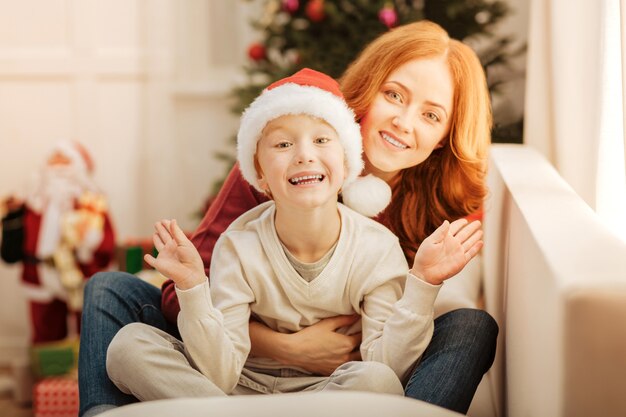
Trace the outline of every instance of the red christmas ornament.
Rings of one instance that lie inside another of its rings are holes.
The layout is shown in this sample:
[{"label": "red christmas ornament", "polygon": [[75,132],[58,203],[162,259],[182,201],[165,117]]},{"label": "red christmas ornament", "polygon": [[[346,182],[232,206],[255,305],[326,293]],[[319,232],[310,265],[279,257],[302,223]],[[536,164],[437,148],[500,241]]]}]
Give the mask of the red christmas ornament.
[{"label": "red christmas ornament", "polygon": [[382,8],[379,12],[378,16],[380,21],[389,28],[394,27],[398,20],[397,14],[393,6],[387,5]]},{"label": "red christmas ornament", "polygon": [[293,14],[298,10],[299,6],[299,0],[282,0],[282,9],[287,12],[291,14]]},{"label": "red christmas ornament", "polygon": [[266,58],[266,50],[265,46],[259,43],[252,43],[248,49],[248,54],[249,58],[256,62],[260,61]]},{"label": "red christmas ornament", "polygon": [[319,22],[325,19],[324,7],[324,0],[311,0],[307,3],[305,11],[308,18],[313,22]]}]

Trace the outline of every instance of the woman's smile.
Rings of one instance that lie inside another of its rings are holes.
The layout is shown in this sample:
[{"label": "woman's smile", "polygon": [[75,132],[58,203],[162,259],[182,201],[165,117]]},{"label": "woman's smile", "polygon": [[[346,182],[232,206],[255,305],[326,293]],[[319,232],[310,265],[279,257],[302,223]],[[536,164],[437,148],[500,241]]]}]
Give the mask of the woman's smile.
[{"label": "woman's smile", "polygon": [[387,143],[391,145],[392,145],[392,149],[403,150],[408,149],[409,147],[406,143],[395,136],[388,132],[382,131],[381,133],[380,131],[381,138]]}]

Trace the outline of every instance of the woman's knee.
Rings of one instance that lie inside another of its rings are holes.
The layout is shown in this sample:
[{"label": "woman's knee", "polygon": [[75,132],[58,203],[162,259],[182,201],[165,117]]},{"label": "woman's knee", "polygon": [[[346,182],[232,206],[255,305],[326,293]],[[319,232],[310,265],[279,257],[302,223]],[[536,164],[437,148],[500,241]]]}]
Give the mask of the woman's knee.
[{"label": "woman's knee", "polygon": [[454,341],[454,345],[465,352],[464,355],[472,356],[476,363],[480,362],[484,363],[485,372],[490,367],[493,361],[495,354],[499,329],[497,322],[490,314],[485,311],[477,309],[458,309],[445,314],[435,321],[435,326],[436,332],[439,332],[442,338]]},{"label": "woman's knee", "polygon": [[138,280],[136,276],[124,272],[112,271],[107,271],[105,272],[99,272],[95,274],[86,282],[85,289],[85,298],[91,300],[97,301],[107,294],[109,293],[124,294],[133,286],[134,282]]},{"label": "woman's knee", "polygon": [[447,333],[456,333],[481,342],[490,344],[496,341],[499,330],[497,323],[490,314],[483,310],[466,308],[462,308],[447,313],[435,320],[435,329],[439,328]]}]

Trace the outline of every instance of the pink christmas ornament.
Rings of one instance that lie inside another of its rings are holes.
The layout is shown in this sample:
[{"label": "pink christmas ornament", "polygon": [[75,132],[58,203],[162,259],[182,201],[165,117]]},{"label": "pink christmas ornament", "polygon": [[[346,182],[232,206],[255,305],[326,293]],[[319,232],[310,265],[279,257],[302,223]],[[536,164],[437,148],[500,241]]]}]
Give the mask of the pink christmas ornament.
[{"label": "pink christmas ornament", "polygon": [[291,14],[293,14],[298,10],[299,6],[299,0],[283,0],[282,2],[282,6],[283,10]]},{"label": "pink christmas ornament", "polygon": [[389,28],[394,27],[396,24],[398,19],[397,14],[395,10],[392,6],[384,6],[379,12],[378,16],[380,21]]}]

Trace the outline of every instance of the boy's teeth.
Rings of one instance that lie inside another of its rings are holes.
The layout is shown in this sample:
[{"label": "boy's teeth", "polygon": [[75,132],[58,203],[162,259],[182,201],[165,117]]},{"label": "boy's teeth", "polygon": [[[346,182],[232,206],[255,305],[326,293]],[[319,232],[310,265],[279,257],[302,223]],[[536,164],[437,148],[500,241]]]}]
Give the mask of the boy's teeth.
[{"label": "boy's teeth", "polygon": [[405,145],[386,134],[383,133],[382,136],[384,140],[397,147],[402,149],[406,149],[409,147]]},{"label": "boy's teeth", "polygon": [[323,175],[319,174],[315,175],[312,175],[297,177],[290,179],[289,182],[295,185],[296,184],[309,184],[322,181],[323,179]]}]

